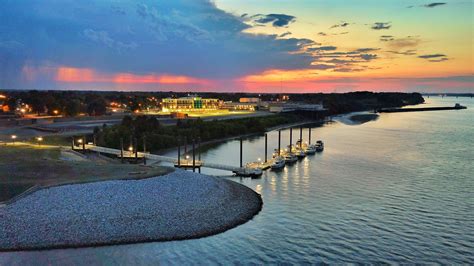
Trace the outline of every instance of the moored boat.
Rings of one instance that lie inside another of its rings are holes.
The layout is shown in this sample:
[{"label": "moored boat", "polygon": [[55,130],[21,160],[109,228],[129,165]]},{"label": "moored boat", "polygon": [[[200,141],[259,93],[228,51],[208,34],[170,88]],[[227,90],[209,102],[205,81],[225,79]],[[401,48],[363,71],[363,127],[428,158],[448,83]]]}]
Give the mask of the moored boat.
[{"label": "moored boat", "polygon": [[324,149],[324,143],[320,140],[318,140],[315,145],[316,151],[317,152],[322,152]]},{"label": "moored boat", "polygon": [[284,168],[285,164],[285,158],[281,156],[275,156],[273,160],[273,162],[271,166],[271,169],[275,170]]}]

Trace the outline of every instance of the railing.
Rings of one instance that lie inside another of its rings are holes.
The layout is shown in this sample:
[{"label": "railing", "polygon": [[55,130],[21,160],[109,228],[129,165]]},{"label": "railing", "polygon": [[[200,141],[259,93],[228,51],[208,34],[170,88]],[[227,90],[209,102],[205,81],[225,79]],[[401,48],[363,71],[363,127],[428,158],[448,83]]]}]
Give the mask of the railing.
[{"label": "railing", "polygon": [[[242,168],[225,165],[212,163],[206,163],[203,161],[197,161],[196,159],[195,164],[197,166],[200,164],[201,167],[213,168],[214,169],[236,172],[242,171]],[[138,152],[136,156],[142,158],[144,157],[148,159],[162,161],[171,163],[176,164],[178,163],[177,159],[171,157],[140,152]],[[84,146],[86,149],[97,152],[110,154],[119,156],[123,153],[117,149],[102,147],[88,144]],[[124,155],[130,155],[130,157],[135,156],[134,152],[127,151],[123,151]],[[187,160],[183,160],[183,164]],[[189,159],[188,162],[189,164]]]}]

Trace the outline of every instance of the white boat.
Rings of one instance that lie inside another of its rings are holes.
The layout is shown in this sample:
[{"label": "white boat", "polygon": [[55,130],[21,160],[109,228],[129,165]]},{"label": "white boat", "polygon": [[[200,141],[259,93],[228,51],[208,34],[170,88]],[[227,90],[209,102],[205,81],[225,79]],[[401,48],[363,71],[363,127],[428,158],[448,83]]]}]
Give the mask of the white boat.
[{"label": "white boat", "polygon": [[285,164],[285,158],[281,156],[275,156],[273,160],[274,160],[271,166],[271,169],[275,170],[284,168]]},{"label": "white boat", "polygon": [[257,167],[247,167],[247,166],[244,168],[240,168],[242,169],[236,172],[235,172],[238,176],[249,177],[258,177],[262,175],[263,174],[263,170],[261,168]]}]

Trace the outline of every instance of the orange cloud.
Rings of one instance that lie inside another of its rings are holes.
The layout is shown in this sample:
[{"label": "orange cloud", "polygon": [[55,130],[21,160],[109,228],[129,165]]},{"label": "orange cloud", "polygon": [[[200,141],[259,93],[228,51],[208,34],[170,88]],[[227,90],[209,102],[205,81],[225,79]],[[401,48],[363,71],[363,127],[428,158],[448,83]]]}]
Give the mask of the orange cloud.
[{"label": "orange cloud", "polygon": [[56,70],[56,75],[55,79],[56,81],[65,82],[96,82],[100,79],[97,75],[93,69],[85,68],[60,67]]},{"label": "orange cloud", "polygon": [[199,84],[203,85],[211,83],[210,81],[181,75],[172,75],[166,74],[160,75],[156,74],[140,75],[129,73],[106,74],[98,72],[90,68],[82,68],[66,67],[62,66],[57,68],[55,76],[55,81],[73,83],[106,83],[129,84]]}]

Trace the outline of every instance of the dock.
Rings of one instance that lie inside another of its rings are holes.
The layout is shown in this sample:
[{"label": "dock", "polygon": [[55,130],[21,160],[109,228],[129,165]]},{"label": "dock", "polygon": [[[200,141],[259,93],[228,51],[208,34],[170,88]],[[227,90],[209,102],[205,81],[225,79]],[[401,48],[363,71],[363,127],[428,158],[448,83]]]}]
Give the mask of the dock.
[{"label": "dock", "polygon": [[[192,144],[191,155],[188,154],[186,140],[184,146],[184,153],[181,155],[181,145],[178,145],[178,154],[177,158],[166,156],[153,154],[146,151],[146,142],[143,138],[143,151],[138,151],[137,139],[135,139],[127,150],[124,149],[123,140],[121,138],[121,148],[119,149],[97,146],[95,136],[93,136],[93,142],[87,142],[85,136],[78,139],[72,139],[71,149],[83,153],[88,152],[93,152],[107,154],[120,159],[123,163],[127,162],[132,163],[141,163],[145,164],[149,160],[155,162],[165,162],[173,164],[177,168],[189,169],[201,172],[202,167],[232,172],[238,176],[247,177],[256,177],[261,176],[264,170],[270,169],[275,162],[274,156],[287,153],[287,151],[281,149],[281,130],[278,130],[278,146],[277,153],[273,153],[273,156],[268,157],[268,137],[265,133],[265,147],[263,160],[260,158],[256,161],[243,164],[243,138],[240,138],[240,166],[236,166],[226,165],[203,161],[199,152],[195,151],[200,148],[200,140],[198,138],[197,149],[195,139],[192,140]],[[299,151],[297,145],[292,145],[292,128],[290,128],[290,146],[292,151]],[[301,125],[299,144],[301,147],[302,139],[302,134],[303,128]],[[309,143],[311,143],[311,128],[309,128]],[[300,159],[306,156],[307,155],[299,156]]]}]

